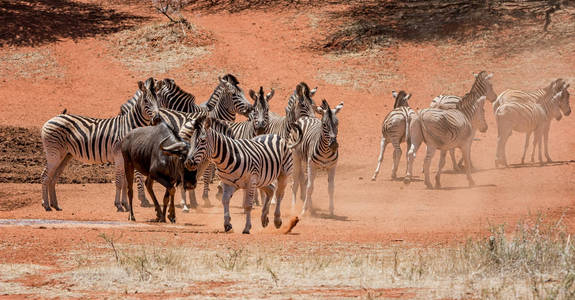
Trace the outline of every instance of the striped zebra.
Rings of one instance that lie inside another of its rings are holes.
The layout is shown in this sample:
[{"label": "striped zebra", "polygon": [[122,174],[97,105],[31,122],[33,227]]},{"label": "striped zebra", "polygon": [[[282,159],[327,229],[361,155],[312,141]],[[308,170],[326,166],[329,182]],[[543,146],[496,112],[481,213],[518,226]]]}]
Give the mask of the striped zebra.
[{"label": "striped zebra", "polygon": [[[417,151],[424,141],[427,147],[426,156],[424,162],[425,185],[429,188],[433,188],[430,179],[429,165],[437,148],[441,151],[438,171],[435,177],[436,188],[441,188],[440,180],[441,172],[444,165],[447,151],[454,148],[460,148],[463,154],[467,178],[471,187],[475,184],[471,175],[470,152],[470,147],[473,137],[473,124],[479,124],[478,128],[481,132],[485,132],[488,127],[485,121],[484,104],[486,96],[480,96],[476,89],[472,88],[471,92],[465,95],[457,105],[457,109],[426,108],[416,113],[410,122],[411,145],[408,155],[408,164],[407,173],[404,180],[407,183],[411,180],[413,165]],[[488,81],[491,76],[484,73],[475,81]]]},{"label": "striped zebra", "polygon": [[137,82],[140,92],[135,105],[126,114],[107,119],[100,119],[67,114],[61,114],[47,121],[42,128],[41,135],[44,151],[46,155],[47,164],[41,175],[42,181],[42,205],[48,212],[52,208],[59,210],[55,189],[57,179],[71,158],[90,163],[101,163],[114,162],[116,170],[116,195],[114,203],[118,211],[123,211],[128,208],[125,191],[125,183],[124,164],[120,147],[122,138],[132,129],[160,122],[155,90],[154,81],[151,77],[145,83]]},{"label": "striped zebra", "polygon": [[[304,134],[302,143],[294,150],[295,169],[294,180],[292,188],[292,207],[295,207],[298,188],[301,188],[300,197],[303,198],[305,193],[304,203],[301,215],[305,214],[307,209],[310,208],[310,212],[314,213],[311,199],[315,177],[319,169],[327,169],[328,177],[329,209],[331,215],[334,215],[334,184],[335,174],[338,157],[338,149],[339,145],[337,141],[338,129],[338,120],[337,115],[343,107],[343,101],[334,108],[336,109],[331,109],[327,101],[323,99],[321,107],[316,107],[316,111],[323,117],[320,119],[313,117],[303,117],[298,120],[296,124],[300,126]],[[307,168],[304,175],[304,166]]]},{"label": "striped zebra", "polygon": [[[550,95],[555,94],[560,91],[564,83],[563,79],[560,78],[553,81],[547,86],[543,88],[532,91],[511,90],[507,90],[500,94],[497,99],[493,104],[493,109],[494,113],[497,111],[498,107],[505,103],[516,102],[526,104],[534,104],[545,97],[548,92]],[[525,133],[525,143],[521,163],[524,164],[525,160],[525,156],[528,148],[530,137],[533,132],[529,131]],[[562,116],[561,112],[555,109],[552,112],[556,120],[561,120]],[[532,154],[532,163],[534,160],[535,146],[533,147]],[[568,96],[568,91],[564,96]]]},{"label": "striped zebra", "polygon": [[415,111],[409,107],[408,101],[412,94],[407,94],[403,91],[397,92],[392,90],[392,95],[395,100],[394,108],[385,118],[382,125],[382,136],[380,144],[380,151],[377,166],[371,181],[375,181],[380,170],[381,165],[386,146],[391,142],[394,148],[393,158],[394,162],[392,170],[392,179],[397,178],[397,170],[402,153],[400,145],[404,140],[407,144],[407,149],[408,151],[410,146],[409,135],[409,123]]},{"label": "striped zebra", "polygon": [[[308,85],[304,82],[300,82],[297,86],[293,94],[289,97],[287,106],[286,111],[294,111],[297,119],[304,117],[316,117],[314,112],[316,106],[314,100],[313,102],[313,97],[317,91],[317,87],[311,90]],[[272,118],[280,117],[272,113]],[[304,100],[306,101],[299,101]]]},{"label": "striped zebra", "polygon": [[191,121],[190,127],[195,128],[191,134],[190,146],[192,161],[186,160],[186,164],[193,168],[201,163],[207,157],[216,165],[217,173],[223,184],[224,228],[227,233],[232,229],[229,207],[230,199],[236,190],[245,189],[243,206],[246,217],[246,221],[243,233],[249,234],[251,227],[251,217],[252,201],[257,189],[263,189],[266,193],[266,197],[262,211],[261,219],[263,228],[267,226],[269,221],[268,217],[270,201],[275,188],[272,182],[278,180],[277,191],[277,203],[274,216],[274,223],[277,229],[282,225],[280,206],[288,178],[292,171],[293,161],[291,149],[301,142],[301,129],[296,126],[299,136],[295,141],[288,141],[276,135],[265,135],[250,139],[241,139],[237,140],[223,135],[213,129],[214,124],[220,121],[209,118],[200,118]]},{"label": "striped zebra", "polygon": [[539,147],[539,162],[543,164],[541,147],[543,142],[547,162],[553,162],[548,152],[548,135],[552,119],[561,120],[561,112],[567,116],[571,113],[569,99],[568,84],[562,81],[554,83],[553,87],[545,90],[545,93],[537,98],[536,103],[526,99],[528,94],[521,93],[521,91],[512,91],[502,96],[511,98],[517,96],[522,97],[522,101],[515,101],[503,102],[498,107],[495,113],[498,129],[498,137],[495,163],[497,168],[500,165],[507,166],[507,161],[505,153],[505,147],[507,140],[513,131],[526,132],[526,137],[522,160],[523,164],[531,132],[534,133],[532,160],[533,162],[536,145]]},{"label": "striped zebra", "polygon": [[[158,96],[160,107],[172,110],[161,110],[161,114],[162,118],[170,123],[170,125],[177,129],[182,125],[186,117],[191,118],[206,114],[213,118],[224,120],[234,121],[237,113],[249,116],[252,110],[252,105],[248,102],[242,89],[238,86],[239,82],[235,76],[229,74],[218,78],[219,83],[210,97],[205,108],[195,104],[195,97],[177,86],[173,80],[169,79],[162,80],[163,85],[158,90]],[[145,195],[145,187],[143,178],[140,174],[136,172],[136,179],[138,194],[138,198],[144,207],[151,206]],[[209,182],[212,176],[209,167],[204,175],[203,179],[204,187],[202,198],[206,207],[211,206],[208,195],[209,191]],[[189,190],[190,204],[193,207],[197,207],[197,203],[194,190]],[[182,189],[182,204],[184,212],[189,210],[185,193]],[[173,110],[180,109],[184,112],[193,113],[193,115],[184,115]],[[128,102],[123,105],[129,105]]]},{"label": "striped zebra", "polygon": [[[481,71],[480,73],[474,74],[475,80],[469,93],[475,93],[476,96],[486,96],[486,100],[492,103],[496,103],[497,96],[489,79],[493,76],[492,74],[486,75],[487,71]],[[434,98],[430,105],[431,108],[448,109],[452,109],[457,108],[458,103],[461,101],[461,97],[450,95],[441,95]],[[455,156],[455,149],[451,149],[449,152],[452,164],[454,170],[459,170],[463,169],[463,156],[457,163]],[[475,126],[472,134],[475,136]],[[471,167],[473,171],[473,163]]]}]

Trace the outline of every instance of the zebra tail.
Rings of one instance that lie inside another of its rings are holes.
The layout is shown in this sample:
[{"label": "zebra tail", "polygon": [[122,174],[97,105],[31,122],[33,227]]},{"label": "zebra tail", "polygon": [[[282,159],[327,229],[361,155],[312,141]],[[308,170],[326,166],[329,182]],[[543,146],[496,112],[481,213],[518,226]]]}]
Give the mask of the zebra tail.
[{"label": "zebra tail", "polygon": [[405,131],[405,138],[407,145],[407,150],[408,152],[411,145],[411,138],[409,132],[409,113],[406,112],[405,115],[405,122],[406,126]]},{"label": "zebra tail", "polygon": [[298,137],[296,140],[286,146],[290,149],[292,149],[301,143],[303,139],[303,131],[299,125],[300,124],[294,123],[293,124],[295,130],[298,131]]}]

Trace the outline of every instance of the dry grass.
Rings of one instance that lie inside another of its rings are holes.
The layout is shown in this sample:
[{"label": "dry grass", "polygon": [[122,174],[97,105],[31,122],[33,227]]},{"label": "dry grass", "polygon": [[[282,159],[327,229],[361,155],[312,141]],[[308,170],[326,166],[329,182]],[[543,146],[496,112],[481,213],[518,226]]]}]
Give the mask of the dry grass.
[{"label": "dry grass", "polygon": [[38,49],[40,50],[26,51],[11,51],[0,56],[0,78],[33,78],[37,79],[56,78],[61,78],[63,75],[62,67],[58,64],[52,55],[50,50],[46,49]]},{"label": "dry grass", "polygon": [[192,24],[188,25],[177,23],[158,23],[140,27],[136,29],[123,31],[109,37],[109,52],[117,59],[130,69],[141,72],[154,74],[163,73],[183,65],[187,62],[209,53],[209,47],[212,43],[212,38],[210,33],[201,30]]},{"label": "dry grass", "polygon": [[[368,298],[386,295],[387,290],[405,289],[417,297],[430,298],[517,298],[536,299],[543,298],[566,299],[575,297],[575,245],[560,223],[546,224],[539,217],[534,223],[519,223],[512,232],[506,234],[503,226],[492,227],[490,237],[471,240],[459,246],[416,248],[393,247],[380,245],[333,244],[329,245],[297,244],[297,252],[289,252],[290,245],[207,248],[200,245],[193,248],[121,245],[112,237],[103,236],[110,251],[108,258],[91,257],[87,251],[76,269],[52,276],[58,281],[65,281],[72,287],[72,291],[105,290],[112,292],[143,293],[161,290],[167,293],[198,293],[196,287],[203,285],[199,295],[222,295],[242,297],[287,297],[296,294],[308,296],[348,296],[352,294]],[[225,285],[206,286],[207,283],[225,283]]]}]

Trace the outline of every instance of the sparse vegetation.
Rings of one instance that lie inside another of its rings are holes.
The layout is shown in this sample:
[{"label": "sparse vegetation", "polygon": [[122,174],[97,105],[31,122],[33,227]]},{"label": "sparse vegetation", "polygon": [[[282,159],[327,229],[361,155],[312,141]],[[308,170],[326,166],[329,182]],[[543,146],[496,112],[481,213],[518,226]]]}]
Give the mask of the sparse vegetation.
[{"label": "sparse vegetation", "polygon": [[171,69],[179,67],[190,60],[195,59],[210,52],[208,47],[212,42],[212,38],[210,33],[199,29],[190,23],[188,29],[183,31],[180,23],[169,22],[167,23],[159,23],[144,26],[136,29],[123,31],[110,37],[109,52],[117,59],[131,69],[142,72],[148,75],[160,73],[164,73]]}]

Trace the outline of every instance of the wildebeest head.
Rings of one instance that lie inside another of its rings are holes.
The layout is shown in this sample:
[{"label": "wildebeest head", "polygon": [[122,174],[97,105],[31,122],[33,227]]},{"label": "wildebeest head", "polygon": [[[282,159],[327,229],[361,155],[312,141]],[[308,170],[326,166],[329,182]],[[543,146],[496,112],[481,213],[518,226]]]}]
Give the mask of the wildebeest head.
[{"label": "wildebeest head", "polygon": [[181,181],[185,190],[195,189],[197,182],[197,170],[190,168],[184,164],[188,156],[190,151],[190,145],[176,136],[174,136],[175,142],[170,140],[168,136],[162,141],[160,145],[162,150],[164,154],[175,158],[180,161],[183,166],[181,176]]}]

